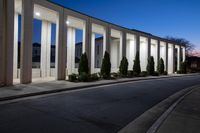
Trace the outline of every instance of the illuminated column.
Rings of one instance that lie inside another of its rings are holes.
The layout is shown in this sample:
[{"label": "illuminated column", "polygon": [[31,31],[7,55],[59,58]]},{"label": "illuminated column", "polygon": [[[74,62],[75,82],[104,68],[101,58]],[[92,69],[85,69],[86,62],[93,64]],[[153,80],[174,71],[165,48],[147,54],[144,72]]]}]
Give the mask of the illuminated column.
[{"label": "illuminated column", "polygon": [[95,56],[94,58],[95,54],[95,33],[92,33],[92,37],[90,38],[92,38],[91,45],[91,73],[95,73],[95,60],[94,62]]},{"label": "illuminated column", "polygon": [[127,34],[127,43],[126,52],[126,56],[129,64],[128,69],[129,70],[133,70],[133,66],[134,62],[133,61],[135,60],[136,50],[136,36],[132,34]]},{"label": "illuminated column", "polygon": [[168,73],[168,43],[166,41],[166,70]]},{"label": "illuminated column", "polygon": [[110,52],[111,68],[111,72],[117,72],[119,69],[120,62],[123,56],[126,56],[126,37],[125,33],[122,32],[117,30],[112,29],[111,32],[111,36],[116,39],[114,39],[111,41]]},{"label": "illuminated column", "polygon": [[148,41],[148,59],[151,55],[151,38],[149,36]]},{"label": "illuminated column", "polygon": [[49,77],[50,75],[50,61],[51,63],[50,59],[51,53],[50,54],[51,50],[51,23],[47,21],[42,20],[44,21],[42,21],[42,26],[41,41],[41,71],[42,77]]},{"label": "illuminated column", "polygon": [[4,51],[4,46],[5,46],[3,42],[3,35],[4,29],[3,31],[4,27],[3,29],[4,25],[3,27],[4,17],[4,1],[2,0],[0,0],[0,74],[1,72],[0,77],[0,86],[3,86],[5,81],[4,78],[4,73],[5,75],[4,71],[5,67],[4,68],[5,64]]},{"label": "illuminated column", "polygon": [[172,73],[176,72],[175,71],[175,46],[176,45],[172,44],[173,47],[172,52],[172,57],[173,55],[172,59],[173,61],[172,60],[173,72]]},{"label": "illuminated column", "polygon": [[67,65],[68,75],[72,74],[73,72],[74,67],[75,69],[75,29],[70,27],[68,27],[67,34],[68,38],[67,36],[68,40],[67,38]]},{"label": "illuminated column", "polygon": [[136,35],[136,52],[139,52],[140,50],[140,36],[138,35]]},{"label": "illuminated column", "polygon": [[62,9],[59,13],[57,20],[56,27],[57,27],[56,32],[56,66],[55,64],[56,68],[56,79],[59,80],[65,80],[66,78],[66,36],[67,26],[66,21],[64,16],[64,12]]},{"label": "illuminated column", "polygon": [[14,35],[14,0],[1,0],[1,4],[0,9],[1,14],[0,18],[1,20],[0,29],[2,30],[0,34],[0,49],[3,51],[0,51],[0,60],[1,58],[0,64],[1,62],[0,67],[0,86],[3,85],[12,85],[13,81],[13,53]]},{"label": "illuminated column", "polygon": [[91,61],[92,63],[91,56],[91,47],[92,33],[92,25],[89,19],[86,21],[85,39],[85,51],[87,55],[88,59],[88,66],[91,74]]},{"label": "illuminated column", "polygon": [[186,59],[186,53],[185,49],[186,51],[185,47],[182,47],[182,52],[183,56],[182,54],[183,60],[184,63]]},{"label": "illuminated column", "polygon": [[157,71],[157,67],[159,63],[160,57],[160,40],[158,40],[157,49],[157,65],[155,70]]},{"label": "illuminated column", "polygon": [[20,82],[24,84],[33,82],[32,81],[32,36],[33,28],[33,1],[31,0],[22,0],[22,21],[21,40],[21,65],[20,74]]},{"label": "illuminated column", "polygon": [[148,38],[144,37],[140,37],[140,59],[141,71],[146,71],[147,64],[148,62],[147,63],[148,59]]},{"label": "illuminated column", "polygon": [[86,51],[86,25],[85,23],[83,30],[83,39],[82,52],[85,53]]},{"label": "illuminated column", "polygon": [[166,72],[167,69],[167,65],[166,67],[167,62],[167,58],[166,60],[167,56],[166,58],[167,54],[166,52],[167,48],[166,50],[167,45],[166,47],[167,43],[166,42],[162,42],[161,40],[160,45],[159,52],[160,50],[159,54],[160,52],[160,60],[162,58],[164,62],[165,70]]},{"label": "illuminated column", "polygon": [[109,54],[110,52],[111,38],[111,28],[108,26],[107,25],[106,32],[106,50]]},{"label": "illuminated column", "polygon": [[17,73],[18,69],[18,16],[20,16],[16,13],[15,12],[14,25],[14,52],[13,50],[14,54],[13,59],[14,57],[13,61],[14,60],[13,64],[14,62],[13,67],[13,75],[14,73],[13,78],[17,79],[15,78],[18,78],[18,71]]},{"label": "illuminated column", "polygon": [[178,53],[177,59],[178,57],[177,62],[178,62],[177,66],[177,70],[180,70],[181,57],[181,46],[178,46],[178,51],[177,55]]},{"label": "illuminated column", "polygon": [[[122,57],[126,57],[126,52],[127,40],[127,36],[126,32],[122,32]],[[123,58],[119,59],[121,60]],[[119,61],[119,62],[120,62],[120,61]]]},{"label": "illuminated column", "polygon": [[175,66],[174,63],[175,65],[174,60],[175,62],[174,58],[175,52],[174,53],[175,45],[173,44],[168,44],[168,72],[170,73],[174,73]]}]

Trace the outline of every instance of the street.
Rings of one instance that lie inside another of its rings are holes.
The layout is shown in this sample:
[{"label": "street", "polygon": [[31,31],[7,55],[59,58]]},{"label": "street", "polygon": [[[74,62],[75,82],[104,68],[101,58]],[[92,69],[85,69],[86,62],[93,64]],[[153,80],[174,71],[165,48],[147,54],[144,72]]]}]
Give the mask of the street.
[{"label": "street", "polygon": [[115,133],[149,109],[171,95],[183,89],[200,83],[200,75],[196,76],[176,77],[169,79],[150,80],[127,83],[98,87],[92,89],[82,90],[74,92],[57,94],[50,96],[45,96],[37,98],[32,98],[7,104],[0,105],[0,133]]}]

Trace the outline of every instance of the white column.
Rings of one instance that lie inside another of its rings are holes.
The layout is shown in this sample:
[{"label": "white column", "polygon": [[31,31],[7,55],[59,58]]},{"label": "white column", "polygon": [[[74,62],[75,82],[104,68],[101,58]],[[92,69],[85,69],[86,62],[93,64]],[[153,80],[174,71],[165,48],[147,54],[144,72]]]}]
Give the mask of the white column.
[{"label": "white column", "polygon": [[88,59],[88,63],[90,71],[91,74],[91,55],[92,57],[91,52],[91,44],[92,38],[91,40],[92,32],[92,25],[89,19],[86,21],[85,36],[85,51],[87,55]]},{"label": "white column", "polygon": [[68,75],[72,74],[73,72],[74,74],[75,64],[75,29],[70,27],[68,27],[67,38],[68,38],[67,41],[67,65]]},{"label": "white column", "polygon": [[64,10],[60,11],[57,19],[56,28],[57,26],[56,33],[56,66],[55,64],[56,68],[56,79],[59,80],[65,80],[66,76],[66,40],[65,42],[66,38],[66,33],[65,33],[67,28],[66,21],[64,15],[64,11],[62,11]]},{"label": "white column", "polygon": [[156,40],[151,39],[150,50],[151,48],[150,52],[151,51],[150,53],[152,53],[149,55],[154,57],[155,66],[155,70],[157,70],[158,58],[158,41]]},{"label": "white column", "polygon": [[139,47],[140,51],[140,59],[141,71],[146,71],[148,56],[148,39],[145,37],[140,37],[140,49]]},{"label": "white column", "polygon": [[107,43],[106,39],[107,41],[106,36],[106,29],[104,27],[103,38],[103,57],[102,57],[103,59],[106,49],[106,41]]},{"label": "white column", "polygon": [[182,52],[183,56],[182,54],[183,60],[184,63],[185,61],[186,57],[186,53],[185,49],[186,51],[185,47],[182,47],[183,52],[182,50]]},{"label": "white column", "polygon": [[120,42],[117,40],[112,40],[111,42],[110,49],[110,53],[111,67],[111,72],[117,72],[118,70],[119,63],[121,59],[120,55],[119,51],[120,53],[120,50],[122,50],[120,47]]},{"label": "white column", "polygon": [[[120,46],[119,46],[119,59],[118,59],[118,67],[119,66],[122,59],[122,57],[126,55],[126,51],[124,51],[124,48],[126,48],[126,46],[123,46],[126,43],[126,39],[123,39],[123,38],[126,38],[126,35],[123,35],[123,33],[122,32],[120,32]],[[123,47],[125,47],[123,48]],[[123,51],[124,51],[124,52]],[[125,54],[125,55],[124,54]]]},{"label": "white column", "polygon": [[166,59],[167,53],[166,55],[167,51],[166,52],[167,48],[166,50],[167,45],[166,47],[167,44],[164,42],[160,42],[160,51],[159,49],[160,53],[160,58],[162,58],[164,62],[165,68],[166,71],[167,69],[166,70],[167,66],[166,67],[167,63],[166,65],[167,61]]},{"label": "white column", "polygon": [[180,46],[178,46],[177,49],[177,70],[180,70]]},{"label": "white column", "polygon": [[118,61],[120,62],[122,58],[122,57],[126,57],[126,48],[127,44],[126,46],[127,42],[127,36],[126,32],[122,32],[122,47],[121,45],[122,50],[121,48],[122,54],[121,59]]},{"label": "white column", "polygon": [[172,44],[168,44],[168,73],[173,73],[174,71],[174,45]]},{"label": "white column", "polygon": [[3,86],[4,84],[4,67],[5,63],[4,52],[4,46],[5,46],[3,42],[3,34],[4,30],[3,29],[4,25],[3,27],[4,17],[4,8],[3,4],[4,6],[4,1],[2,0],[0,0],[0,74],[1,72],[0,77],[0,86]]},{"label": "white column", "polygon": [[160,58],[160,42],[161,44],[160,40],[158,40],[157,49],[157,65],[155,69],[156,71],[157,69],[157,68]]},{"label": "white column", "polygon": [[111,29],[108,25],[106,28],[106,50],[109,54],[110,52],[111,38]]},{"label": "white column", "polygon": [[13,53],[14,35],[14,2],[15,4],[14,0],[4,0],[3,2],[4,8],[3,15],[4,13],[3,21],[4,25],[3,26],[3,46],[4,53],[2,54],[6,54],[2,57],[5,58],[2,60],[6,62],[3,63],[3,71],[5,71],[1,74],[5,74],[3,78],[4,78],[4,85],[12,85],[13,81]]},{"label": "white column", "polygon": [[32,81],[32,44],[33,20],[33,1],[31,0],[22,0],[22,22],[21,39],[21,61],[20,78],[20,82],[24,84],[33,82]]},{"label": "white column", "polygon": [[126,56],[128,60],[129,65],[128,69],[131,70],[133,69],[134,59],[135,61],[136,49],[136,37],[134,35],[128,34],[127,35],[127,43],[126,52]]},{"label": "white column", "polygon": [[18,13],[15,13],[14,26],[14,52],[13,50],[14,54],[13,59],[14,57],[13,61],[14,59],[13,66],[13,77],[14,79],[19,78],[18,75],[18,40],[19,42],[18,37],[18,15],[19,17]]},{"label": "white column", "polygon": [[168,57],[169,59],[168,54],[168,49],[169,51],[168,47],[168,43],[166,41],[166,59],[165,57],[166,61],[166,70],[168,73]]},{"label": "white column", "polygon": [[50,62],[51,52],[51,23],[47,21],[42,21],[42,25],[41,40],[41,73],[42,77],[49,77],[50,75],[50,64],[51,60]]},{"label": "white column", "polygon": [[86,45],[85,47],[86,43],[86,27],[84,25],[83,32],[83,40],[82,45],[83,43],[82,48],[82,53],[85,53],[86,51]]},{"label": "white column", "polygon": [[95,73],[95,67],[94,69],[95,65],[95,60],[94,62],[95,58],[95,33],[92,33],[92,37],[90,38],[92,38],[91,45],[91,73]]},{"label": "white column", "polygon": [[75,66],[75,54],[76,40],[75,42],[76,38],[76,32],[74,28],[72,28],[72,45],[71,49],[72,47],[71,51],[72,53],[71,57],[71,61],[72,73],[76,73]]}]

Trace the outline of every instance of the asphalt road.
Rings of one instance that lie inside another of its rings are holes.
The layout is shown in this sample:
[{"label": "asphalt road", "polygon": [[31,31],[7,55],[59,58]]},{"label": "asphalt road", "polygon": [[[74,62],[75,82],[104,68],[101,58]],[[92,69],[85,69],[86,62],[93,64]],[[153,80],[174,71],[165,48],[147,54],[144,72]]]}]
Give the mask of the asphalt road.
[{"label": "asphalt road", "polygon": [[98,87],[91,89],[68,93],[57,94],[52,96],[46,96],[38,98],[32,98],[20,101],[2,105],[0,105],[0,133],[115,133],[150,108],[176,92],[180,91],[181,89],[195,85],[200,83],[200,76],[193,76],[189,77],[181,77],[168,79],[152,80],[142,81],[108,86]]}]

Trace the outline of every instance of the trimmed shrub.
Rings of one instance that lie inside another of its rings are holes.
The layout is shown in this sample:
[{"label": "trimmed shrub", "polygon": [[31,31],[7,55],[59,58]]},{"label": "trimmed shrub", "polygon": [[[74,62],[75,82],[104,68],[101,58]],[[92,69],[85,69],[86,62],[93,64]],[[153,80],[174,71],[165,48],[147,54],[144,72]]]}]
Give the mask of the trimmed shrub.
[{"label": "trimmed shrub", "polygon": [[70,82],[74,82],[77,81],[77,75],[76,74],[72,74],[68,76]]},{"label": "trimmed shrub", "polygon": [[88,61],[87,54],[85,53],[83,54],[82,55],[80,61],[78,70],[79,74],[80,75],[82,74],[80,73],[84,73],[88,74],[89,72]]},{"label": "trimmed shrub", "polygon": [[123,57],[121,61],[119,69],[120,75],[125,76],[127,76],[128,70],[128,61],[126,57]]},{"label": "trimmed shrub", "polygon": [[96,72],[95,74],[91,74],[90,77],[91,82],[92,81],[96,81],[100,79],[100,77]]},{"label": "trimmed shrub", "polygon": [[148,62],[146,70],[147,69],[148,76],[149,75],[153,75],[155,71],[155,65],[153,56],[151,56],[148,58]]},{"label": "trimmed shrub", "polygon": [[177,69],[176,74],[182,74],[180,70],[178,70]]},{"label": "trimmed shrub", "polygon": [[168,75],[168,72],[166,71],[164,71],[163,75]]},{"label": "trimmed shrub", "polygon": [[120,77],[121,76],[117,73],[111,73],[110,75],[112,79],[116,79]]},{"label": "trimmed shrub", "polygon": [[140,74],[140,77],[144,77],[148,76],[148,73],[146,71],[142,71]]},{"label": "trimmed shrub", "polygon": [[139,76],[141,72],[140,61],[139,51],[137,51],[136,56],[134,62],[133,68],[133,72],[134,76]]},{"label": "trimmed shrub", "polygon": [[163,59],[161,58],[159,61],[157,68],[158,73],[160,74],[164,74],[164,70],[165,68]]},{"label": "trimmed shrub", "polygon": [[104,57],[102,63],[101,70],[101,74],[102,78],[106,79],[110,78],[111,67],[110,56],[108,52],[105,52]]},{"label": "trimmed shrub", "polygon": [[159,76],[159,72],[155,71],[152,75],[153,76]]},{"label": "trimmed shrub", "polygon": [[128,78],[132,78],[134,75],[133,76],[133,71],[128,71],[127,76]]},{"label": "trimmed shrub", "polygon": [[89,74],[88,74],[84,72],[83,72],[79,75],[78,79],[79,81],[84,82],[88,82],[89,80]]},{"label": "trimmed shrub", "polygon": [[180,74],[186,74],[187,73],[186,68],[186,63],[185,62],[181,62],[180,65]]}]

